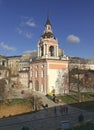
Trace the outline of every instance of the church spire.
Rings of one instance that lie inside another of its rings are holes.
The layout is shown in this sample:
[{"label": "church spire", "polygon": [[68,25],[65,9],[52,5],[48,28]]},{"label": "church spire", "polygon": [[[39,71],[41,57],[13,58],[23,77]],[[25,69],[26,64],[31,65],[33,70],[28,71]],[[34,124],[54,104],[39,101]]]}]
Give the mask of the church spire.
[{"label": "church spire", "polygon": [[55,36],[54,36],[51,28],[51,24],[49,18],[47,18],[47,20],[45,24],[45,30],[43,34],[40,39],[39,43],[38,44],[38,56],[41,57],[58,57],[58,42],[55,38]]},{"label": "church spire", "polygon": [[47,19],[45,26],[48,25],[50,25],[51,27],[51,23],[48,16]]},{"label": "church spire", "polygon": [[52,34],[51,23],[48,17],[47,16],[47,20],[45,26],[45,30],[46,34],[47,32],[51,32]]},{"label": "church spire", "polygon": [[42,38],[54,38],[55,40],[55,36],[53,34],[51,26],[51,22],[50,21],[48,16],[45,24],[45,30],[43,36],[42,34]]}]

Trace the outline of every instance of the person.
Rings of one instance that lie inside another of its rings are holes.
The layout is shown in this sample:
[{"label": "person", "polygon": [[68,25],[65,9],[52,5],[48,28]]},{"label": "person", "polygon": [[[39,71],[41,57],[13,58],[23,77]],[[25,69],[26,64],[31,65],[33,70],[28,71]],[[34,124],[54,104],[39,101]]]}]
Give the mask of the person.
[{"label": "person", "polygon": [[48,104],[45,104],[45,108],[47,109],[48,108]]},{"label": "person", "polygon": [[66,111],[66,106],[64,104],[62,107],[62,112],[65,113]]},{"label": "person", "polygon": [[56,97],[54,93],[52,98],[53,100],[53,102],[56,102]]},{"label": "person", "polygon": [[23,125],[22,130],[29,130],[29,127],[24,126]]},{"label": "person", "polygon": [[60,108],[60,114],[63,114],[63,110],[61,105]]},{"label": "person", "polygon": [[68,106],[66,104],[65,109],[66,113],[68,113]]},{"label": "person", "polygon": [[48,108],[48,104],[46,104],[45,107]]},{"label": "person", "polygon": [[83,122],[84,120],[84,116],[82,112],[81,112],[79,116],[78,115],[78,120],[79,122]]},{"label": "person", "polygon": [[54,113],[57,114],[57,110],[55,106],[54,109]]}]

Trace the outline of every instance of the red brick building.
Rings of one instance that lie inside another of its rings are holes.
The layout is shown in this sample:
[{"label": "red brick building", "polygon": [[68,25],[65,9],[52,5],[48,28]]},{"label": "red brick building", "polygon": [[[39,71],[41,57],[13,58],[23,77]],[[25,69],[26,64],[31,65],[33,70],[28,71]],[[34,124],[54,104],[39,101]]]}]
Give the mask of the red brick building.
[{"label": "red brick building", "polygon": [[48,94],[50,92],[54,90],[56,94],[68,93],[68,61],[68,57],[63,56],[65,55],[59,56],[59,46],[58,42],[53,34],[50,21],[48,18],[45,25],[45,30],[38,43],[38,54],[37,58],[31,61],[30,64],[30,88],[34,90],[34,91],[38,91],[44,94]]}]

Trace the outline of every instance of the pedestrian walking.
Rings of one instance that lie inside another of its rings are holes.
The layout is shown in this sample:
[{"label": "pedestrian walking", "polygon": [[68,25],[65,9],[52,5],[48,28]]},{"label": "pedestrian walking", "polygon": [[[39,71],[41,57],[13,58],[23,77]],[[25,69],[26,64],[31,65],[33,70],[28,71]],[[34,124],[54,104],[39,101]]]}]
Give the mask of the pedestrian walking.
[{"label": "pedestrian walking", "polygon": [[61,105],[60,107],[60,112],[61,116],[63,114],[63,110]]},{"label": "pedestrian walking", "polygon": [[79,116],[78,115],[78,119],[79,123],[82,123],[84,120],[84,116],[82,112],[81,112]]},{"label": "pedestrian walking", "polygon": [[57,109],[58,108],[54,107],[54,112],[56,116],[57,113]]},{"label": "pedestrian walking", "polygon": [[48,104],[45,104],[45,108],[48,108]]},{"label": "pedestrian walking", "polygon": [[66,108],[64,104],[62,107],[62,113],[65,113],[66,112]]},{"label": "pedestrian walking", "polygon": [[53,102],[56,102],[56,97],[54,93],[52,98],[53,100]]},{"label": "pedestrian walking", "polygon": [[22,130],[29,130],[29,127],[25,126],[24,127],[23,125]]},{"label": "pedestrian walking", "polygon": [[48,110],[47,107],[48,109],[48,104],[45,104],[45,110],[49,111]]},{"label": "pedestrian walking", "polygon": [[65,112],[68,113],[68,106],[66,104],[65,108]]}]

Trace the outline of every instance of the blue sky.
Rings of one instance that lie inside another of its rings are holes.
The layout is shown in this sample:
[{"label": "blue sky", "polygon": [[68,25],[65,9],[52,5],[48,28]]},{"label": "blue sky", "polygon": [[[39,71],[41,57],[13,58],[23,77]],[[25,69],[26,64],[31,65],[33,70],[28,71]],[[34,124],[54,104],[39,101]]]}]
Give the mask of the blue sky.
[{"label": "blue sky", "polygon": [[0,0],[0,54],[8,56],[21,55],[32,51],[37,50],[37,44],[40,38],[40,37],[43,33],[45,28],[44,26],[47,19],[47,16],[49,16],[52,25],[52,29],[55,36],[58,39],[59,43],[59,48],[64,49],[65,55],[71,56],[75,56],[85,58],[94,58],[94,0]]}]

